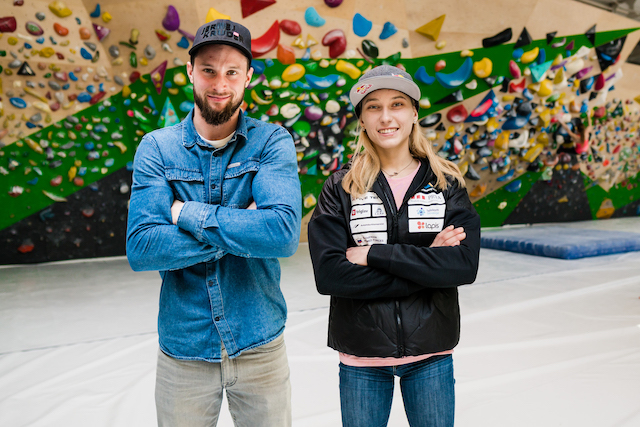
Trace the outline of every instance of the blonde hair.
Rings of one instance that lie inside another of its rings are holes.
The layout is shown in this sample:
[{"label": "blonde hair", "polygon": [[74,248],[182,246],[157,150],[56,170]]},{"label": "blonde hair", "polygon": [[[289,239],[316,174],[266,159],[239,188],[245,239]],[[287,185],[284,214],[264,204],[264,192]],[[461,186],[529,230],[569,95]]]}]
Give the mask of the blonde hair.
[{"label": "blonde hair", "polygon": [[[362,196],[371,189],[381,170],[381,164],[378,154],[374,145],[363,128],[361,128],[352,160],[350,168],[342,180],[342,187],[349,194],[356,198]],[[450,161],[439,157],[434,151],[430,140],[423,134],[418,125],[414,124],[413,129],[409,137],[409,150],[412,156],[417,158],[426,159],[437,179],[435,186],[441,190],[445,190],[449,184],[446,177],[449,176],[457,180],[461,187],[466,187],[465,181],[457,165]]]}]

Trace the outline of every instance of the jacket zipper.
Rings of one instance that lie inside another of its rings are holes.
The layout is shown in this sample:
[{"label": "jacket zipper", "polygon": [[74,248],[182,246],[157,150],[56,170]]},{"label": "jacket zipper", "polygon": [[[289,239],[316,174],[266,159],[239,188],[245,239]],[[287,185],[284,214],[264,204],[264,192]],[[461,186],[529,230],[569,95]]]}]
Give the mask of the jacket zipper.
[{"label": "jacket zipper", "polygon": [[[387,191],[387,187],[380,182],[380,186],[385,197],[388,206],[392,215],[392,240],[391,238],[392,244],[396,242],[398,234],[398,217],[401,210],[404,209],[408,199],[406,194],[399,210],[394,203],[392,203]],[[396,298],[394,306],[396,326],[398,336],[397,351],[401,357],[405,356],[404,335],[404,330],[402,322],[400,305],[400,301]],[[419,187],[420,188],[424,185],[427,175],[425,175]],[[407,191],[409,198],[412,196]]]},{"label": "jacket zipper", "polygon": [[[404,332],[401,315],[400,302],[397,298],[394,302],[395,304],[394,310],[396,325],[396,329],[398,338],[397,349],[400,357],[404,356]],[[396,207],[395,203],[392,203],[384,185],[381,185],[382,191],[385,197],[389,209],[392,214],[392,238],[390,239],[392,243],[396,243],[398,232],[398,210]]]}]

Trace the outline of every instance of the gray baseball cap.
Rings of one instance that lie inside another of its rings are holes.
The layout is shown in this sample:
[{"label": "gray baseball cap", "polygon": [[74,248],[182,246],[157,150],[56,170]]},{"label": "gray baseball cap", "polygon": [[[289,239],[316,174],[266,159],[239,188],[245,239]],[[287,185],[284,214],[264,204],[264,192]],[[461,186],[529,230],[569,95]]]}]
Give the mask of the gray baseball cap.
[{"label": "gray baseball cap", "polygon": [[411,75],[399,68],[388,65],[381,65],[370,70],[361,76],[357,82],[350,91],[350,100],[353,105],[358,116],[361,108],[359,105],[364,98],[370,93],[379,89],[391,89],[399,91],[407,95],[412,98],[417,109],[419,109],[419,101],[421,97],[421,93],[419,87],[413,80]]},{"label": "gray baseball cap", "polygon": [[251,47],[251,35],[249,30],[242,25],[229,20],[218,19],[201,26],[196,33],[193,45],[189,51],[191,57],[200,47],[210,44],[225,44],[236,48],[242,52],[251,62],[252,58]]}]

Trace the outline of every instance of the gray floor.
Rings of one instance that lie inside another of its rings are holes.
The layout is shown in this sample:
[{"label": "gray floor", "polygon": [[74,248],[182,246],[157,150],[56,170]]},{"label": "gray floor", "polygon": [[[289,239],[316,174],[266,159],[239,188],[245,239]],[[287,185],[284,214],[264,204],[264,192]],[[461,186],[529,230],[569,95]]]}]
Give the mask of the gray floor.
[{"label": "gray floor", "polygon": [[[640,252],[568,261],[483,249],[477,283],[460,288],[462,316],[462,341],[454,352],[457,394],[456,426],[640,426]],[[106,426],[156,426],[153,398],[155,360],[157,349],[156,318],[160,279],[157,273],[133,273],[124,258],[107,259],[0,268],[0,426]],[[337,382],[337,355],[325,346],[328,299],[315,291],[307,246],[302,243],[295,256],[281,261],[283,268],[282,286],[291,312],[285,333],[292,374],[294,426],[339,426],[340,422]],[[592,228],[640,233],[640,217],[563,225],[579,229]],[[407,426],[398,392],[392,411],[390,426]],[[224,411],[219,426],[233,426],[228,414]]]}]

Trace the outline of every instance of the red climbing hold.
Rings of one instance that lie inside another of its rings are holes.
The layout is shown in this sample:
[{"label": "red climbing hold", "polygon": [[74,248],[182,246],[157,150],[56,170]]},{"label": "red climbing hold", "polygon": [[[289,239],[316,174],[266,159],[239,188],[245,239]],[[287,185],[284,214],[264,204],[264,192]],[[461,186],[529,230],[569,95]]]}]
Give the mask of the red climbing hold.
[{"label": "red climbing hold", "polygon": [[241,0],[241,5],[243,19],[271,5],[276,3],[276,0]]},{"label": "red climbing hold", "polygon": [[272,25],[263,35],[256,39],[251,39],[251,53],[254,58],[263,55],[277,47],[279,40],[280,32],[279,23],[276,19]]}]

